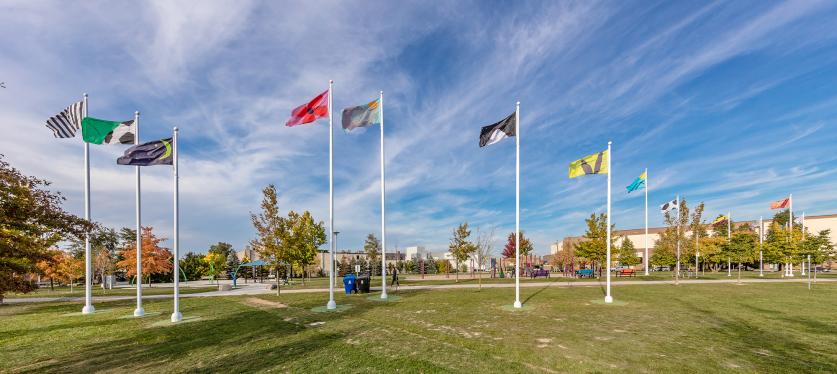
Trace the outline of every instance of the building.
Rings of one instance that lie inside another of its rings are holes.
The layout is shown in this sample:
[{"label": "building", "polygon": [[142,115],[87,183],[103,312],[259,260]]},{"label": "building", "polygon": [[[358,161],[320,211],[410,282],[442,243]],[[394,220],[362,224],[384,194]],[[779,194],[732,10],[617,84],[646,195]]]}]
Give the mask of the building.
[{"label": "building", "polygon": [[[803,222],[802,216],[795,216],[795,224],[802,224],[806,231],[811,234],[816,234],[823,230],[831,230],[830,235],[830,241],[837,244],[837,214],[831,214],[829,215],[822,215],[805,217]],[[637,229],[617,230],[611,233],[616,238],[616,245],[620,246],[625,237],[630,239],[637,250],[637,255],[641,260],[641,264],[645,264],[646,237],[644,228]],[[557,259],[564,253],[571,253],[574,246],[585,239],[581,236],[570,236],[552,244],[551,249],[552,258]],[[648,257],[652,256],[655,242],[660,238],[660,234],[667,229],[664,227],[649,227],[647,239]],[[744,225],[758,226],[758,221],[749,220],[751,221],[733,221],[733,225],[739,226]],[[763,220],[766,231],[773,220]],[[711,234],[713,231],[711,225],[706,225],[707,232]],[[691,229],[684,232],[687,236],[691,235]],[[643,268],[641,265],[636,268]]]},{"label": "building", "polygon": [[424,246],[412,246],[404,248],[404,255],[405,259],[411,260],[415,260],[418,258],[425,259],[429,253]]}]

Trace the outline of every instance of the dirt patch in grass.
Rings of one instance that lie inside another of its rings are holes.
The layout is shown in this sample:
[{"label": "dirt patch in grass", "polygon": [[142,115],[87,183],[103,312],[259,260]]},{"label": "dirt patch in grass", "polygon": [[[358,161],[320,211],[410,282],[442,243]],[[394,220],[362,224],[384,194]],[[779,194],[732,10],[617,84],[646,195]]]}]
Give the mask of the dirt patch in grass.
[{"label": "dirt patch in grass", "polygon": [[242,301],[245,305],[247,305],[259,308],[276,308],[278,309],[285,308],[288,306],[282,303],[263,299],[254,297],[246,299]]}]

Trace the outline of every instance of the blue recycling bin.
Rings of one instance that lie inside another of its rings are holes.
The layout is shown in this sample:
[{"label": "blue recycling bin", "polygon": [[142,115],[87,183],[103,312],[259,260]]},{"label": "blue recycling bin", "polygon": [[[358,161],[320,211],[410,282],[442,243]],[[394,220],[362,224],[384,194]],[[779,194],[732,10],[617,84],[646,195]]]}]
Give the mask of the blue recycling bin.
[{"label": "blue recycling bin", "polygon": [[346,274],[344,277],[343,281],[345,290],[345,293],[348,295],[355,291],[356,283],[356,276],[353,274]]}]

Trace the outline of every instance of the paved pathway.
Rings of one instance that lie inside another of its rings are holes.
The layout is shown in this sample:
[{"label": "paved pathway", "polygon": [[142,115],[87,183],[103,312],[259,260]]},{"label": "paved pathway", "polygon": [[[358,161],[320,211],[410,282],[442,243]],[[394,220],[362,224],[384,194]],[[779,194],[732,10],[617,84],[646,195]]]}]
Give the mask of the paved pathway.
[{"label": "paved pathway", "polygon": [[[230,296],[249,295],[275,294],[275,290],[267,290],[264,284],[251,284],[229,291],[214,291],[191,294],[181,294],[181,298]],[[554,281],[550,282],[525,282],[520,284],[521,288],[568,287],[578,287],[605,286],[605,281],[575,281],[571,282]],[[4,303],[11,304],[49,302],[83,302],[84,297],[39,297],[35,298],[28,298],[6,299]],[[467,289],[478,288],[478,284],[417,285],[411,285],[399,286],[399,290]],[[806,283],[807,279],[803,278],[791,279],[756,279],[750,278],[741,280],[742,283]],[[674,284],[673,280],[658,280],[654,281],[627,281],[611,282],[613,286]],[[722,284],[737,283],[736,279],[711,280],[707,279],[687,279],[679,282],[683,284]],[[307,289],[282,289],[281,294],[312,293],[321,293],[328,292],[328,288],[309,288]],[[100,296],[94,297],[94,303],[110,301],[135,300],[136,296],[132,295],[125,296]],[[515,283],[490,283],[481,285],[484,288],[513,288]],[[143,300],[166,299],[172,299],[172,294],[143,296]],[[817,279],[818,283],[837,282],[837,279],[829,278]],[[341,287],[335,288],[335,292],[343,292]],[[380,287],[372,287],[372,291],[380,291]]]}]

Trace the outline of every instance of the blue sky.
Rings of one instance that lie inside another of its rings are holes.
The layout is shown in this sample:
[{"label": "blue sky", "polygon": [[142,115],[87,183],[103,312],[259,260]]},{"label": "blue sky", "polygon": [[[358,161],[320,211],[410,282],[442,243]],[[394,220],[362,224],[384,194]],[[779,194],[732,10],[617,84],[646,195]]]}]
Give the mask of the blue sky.
[{"label": "blue sky", "polygon": [[[254,235],[248,214],[258,209],[261,188],[272,182],[279,188],[281,209],[311,210],[319,220],[328,221],[328,121],[292,128],[283,127],[291,109],[326,89],[329,78],[335,80],[335,119],[342,108],[366,103],[384,90],[387,132],[388,250],[421,244],[436,252],[445,250],[453,227],[464,220],[484,230],[496,226],[497,248],[514,226],[514,142],[509,140],[481,149],[477,146],[480,127],[506,117],[521,100],[521,225],[543,255],[555,240],[582,233],[584,216],[605,210],[605,176],[567,179],[567,163],[603,149],[613,140],[613,219],[618,229],[643,226],[643,194],[624,194],[624,188],[647,166],[651,180],[651,225],[662,224],[655,207],[679,193],[691,202],[704,200],[708,217],[731,209],[734,220],[769,216],[768,203],[793,192],[795,209],[810,215],[837,212],[834,187],[837,182],[837,46],[837,2],[815,1],[754,1],[718,2],[474,1],[400,2],[372,1],[248,2],[59,2],[3,1],[0,5],[0,87],[0,153],[25,172],[49,179],[67,198],[66,209],[82,215],[82,147],[79,139],[56,140],[44,126],[45,120],[88,92],[91,116],[115,120],[127,119],[140,110],[142,140],[168,137],[174,124],[181,129],[181,246],[186,250],[203,251],[213,242],[228,241],[240,250]],[[335,131],[335,228],[341,232],[339,248],[360,248],[366,233],[379,233],[380,218],[377,128],[346,133]],[[92,218],[112,227],[134,226],[133,169],[114,164],[123,146],[92,146]],[[171,232],[171,169],[151,166],[143,170],[143,220],[168,238]]]}]

